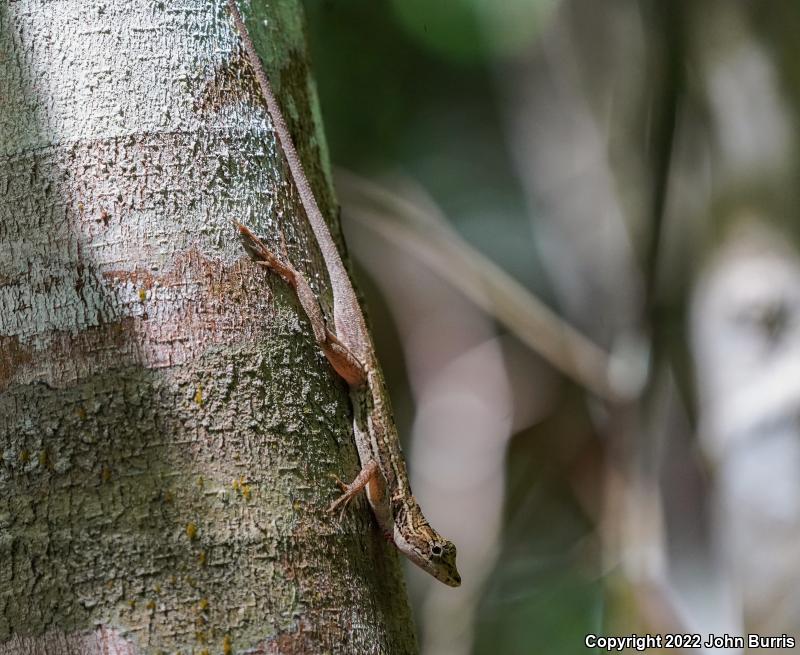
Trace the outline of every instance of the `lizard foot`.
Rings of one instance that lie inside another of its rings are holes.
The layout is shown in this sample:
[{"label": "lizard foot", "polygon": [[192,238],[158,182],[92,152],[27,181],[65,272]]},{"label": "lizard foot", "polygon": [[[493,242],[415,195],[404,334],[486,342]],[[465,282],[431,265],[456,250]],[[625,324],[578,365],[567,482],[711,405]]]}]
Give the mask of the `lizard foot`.
[{"label": "lizard foot", "polygon": [[352,488],[353,485],[349,485],[343,482],[339,477],[334,474],[329,474],[330,476],[341,490],[343,494],[331,504],[328,509],[328,512],[332,514],[338,509],[340,509],[340,513],[339,518],[341,519],[349,504],[358,494],[362,490],[359,488]]}]

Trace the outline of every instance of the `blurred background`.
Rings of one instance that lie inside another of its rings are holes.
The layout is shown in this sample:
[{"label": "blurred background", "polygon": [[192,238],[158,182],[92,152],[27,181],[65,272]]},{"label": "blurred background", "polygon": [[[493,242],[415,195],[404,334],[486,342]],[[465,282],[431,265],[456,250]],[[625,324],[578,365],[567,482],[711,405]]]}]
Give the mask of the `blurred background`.
[{"label": "blurred background", "polygon": [[800,108],[800,3],[747,0],[304,0],[312,60],[349,248],[366,301],[410,463],[413,488],[433,525],[458,545],[463,586],[454,591],[409,567],[409,583],[423,654],[582,653],[586,634],[666,633],[800,635],[800,266],[796,251],[800,198],[797,119]]}]

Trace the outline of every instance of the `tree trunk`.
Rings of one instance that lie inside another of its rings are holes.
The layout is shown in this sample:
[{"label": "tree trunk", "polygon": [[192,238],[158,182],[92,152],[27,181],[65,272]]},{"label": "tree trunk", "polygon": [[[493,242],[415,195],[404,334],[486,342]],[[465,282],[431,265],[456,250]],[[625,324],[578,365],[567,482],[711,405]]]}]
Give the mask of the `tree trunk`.
[{"label": "tree trunk", "polygon": [[[409,653],[416,649],[398,556],[380,537],[362,500],[340,522],[324,510],[337,493],[327,474],[351,477],[358,470],[347,391],[318,351],[306,319],[283,282],[247,260],[229,221],[238,218],[255,229],[306,273],[329,307],[328,279],[223,1],[13,0],[0,3],[0,654],[47,653]],[[293,0],[242,7],[283,102],[290,126],[327,215],[335,211],[313,84],[309,76],[300,6]]]}]

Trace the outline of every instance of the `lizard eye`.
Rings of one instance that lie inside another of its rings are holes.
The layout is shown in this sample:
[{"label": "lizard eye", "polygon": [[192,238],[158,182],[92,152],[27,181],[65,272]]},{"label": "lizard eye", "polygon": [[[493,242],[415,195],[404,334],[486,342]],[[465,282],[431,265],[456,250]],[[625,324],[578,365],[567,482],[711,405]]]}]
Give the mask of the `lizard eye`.
[{"label": "lizard eye", "polygon": [[442,554],[442,550],[441,546],[437,545],[434,545],[431,550],[432,555],[438,556]]}]

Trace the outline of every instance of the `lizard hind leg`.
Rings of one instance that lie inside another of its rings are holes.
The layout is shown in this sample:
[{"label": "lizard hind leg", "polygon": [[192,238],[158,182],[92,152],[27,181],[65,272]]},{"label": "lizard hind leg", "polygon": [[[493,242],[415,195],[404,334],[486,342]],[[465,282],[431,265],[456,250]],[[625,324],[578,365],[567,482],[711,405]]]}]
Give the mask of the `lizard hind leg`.
[{"label": "lizard hind leg", "polygon": [[242,224],[234,221],[245,249],[249,256],[261,266],[277,273],[285,280],[294,291],[311,324],[315,339],[333,368],[351,387],[362,386],[366,380],[366,373],[364,367],[350,349],[327,327],[319,301],[304,275],[290,264],[282,261],[250,230]]}]

